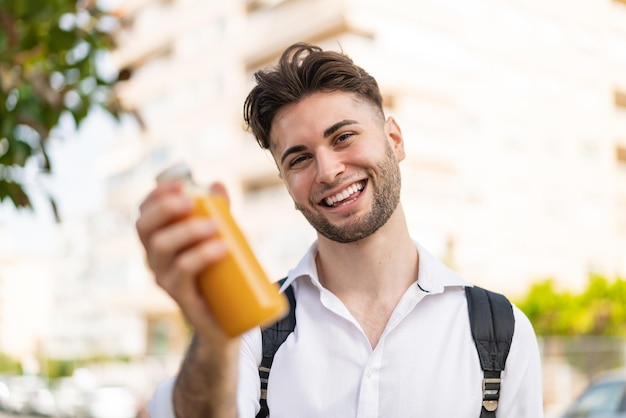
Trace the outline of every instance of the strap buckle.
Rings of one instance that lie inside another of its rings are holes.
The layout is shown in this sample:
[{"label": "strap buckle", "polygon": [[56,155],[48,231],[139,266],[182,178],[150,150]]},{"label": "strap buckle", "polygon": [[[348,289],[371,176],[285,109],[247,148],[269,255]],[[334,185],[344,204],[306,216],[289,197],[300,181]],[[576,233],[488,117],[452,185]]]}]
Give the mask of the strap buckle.
[{"label": "strap buckle", "polygon": [[501,378],[484,378],[482,386],[483,390],[483,406],[487,411],[492,412],[496,410],[498,405],[499,394],[500,388]]}]

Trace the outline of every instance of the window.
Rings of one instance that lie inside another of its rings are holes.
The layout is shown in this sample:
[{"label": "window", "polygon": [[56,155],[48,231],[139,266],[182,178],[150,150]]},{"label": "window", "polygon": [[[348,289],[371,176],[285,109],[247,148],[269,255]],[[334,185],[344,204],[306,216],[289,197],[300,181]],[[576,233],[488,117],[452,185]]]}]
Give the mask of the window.
[{"label": "window", "polygon": [[626,166],[626,146],[622,146],[618,145],[616,148],[616,159],[618,163],[618,165]]},{"label": "window", "polygon": [[278,6],[282,3],[284,3],[288,0],[248,0],[246,3],[246,9],[248,13],[252,13],[259,10],[266,9]]},{"label": "window", "polygon": [[617,90],[614,93],[614,98],[615,106],[622,109],[626,110],[626,92]]},{"label": "window", "polygon": [[242,187],[244,194],[248,195],[252,195],[261,194],[265,192],[270,191],[277,187],[282,187],[282,181],[276,172],[266,174],[262,174],[252,177],[244,178],[242,182]]},{"label": "window", "polygon": [[397,98],[395,95],[387,93],[388,94],[382,94],[383,103],[383,107],[386,109],[390,110],[391,109],[395,109],[397,106]]}]

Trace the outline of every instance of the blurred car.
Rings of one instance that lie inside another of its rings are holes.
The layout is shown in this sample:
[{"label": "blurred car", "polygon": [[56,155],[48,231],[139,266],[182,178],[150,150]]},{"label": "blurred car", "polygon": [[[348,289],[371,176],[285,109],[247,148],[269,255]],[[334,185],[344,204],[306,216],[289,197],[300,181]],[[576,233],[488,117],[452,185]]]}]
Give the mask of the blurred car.
[{"label": "blurred car", "polygon": [[6,378],[4,376],[0,376],[0,410],[5,410],[5,406],[10,394],[8,386],[6,382]]},{"label": "blurred car", "polygon": [[626,370],[624,371],[606,373],[594,381],[579,395],[561,418],[626,418]]},{"label": "blurred car", "polygon": [[55,398],[56,406],[56,413],[58,418],[72,418],[76,416],[83,403],[83,393],[76,384],[75,379],[66,377],[58,379],[53,390],[53,394]]},{"label": "blurred car", "polygon": [[52,417],[56,415],[56,401],[51,391],[46,388],[38,388],[29,392],[22,412],[36,415]]},{"label": "blurred car", "polygon": [[92,391],[86,396],[85,401],[80,410],[77,416],[81,418],[135,418],[138,411],[138,403],[136,398],[130,389],[122,386],[109,386],[105,387],[100,387]]},{"label": "blurred car", "polygon": [[30,391],[40,387],[41,382],[36,378],[31,378],[31,376],[16,376],[7,376],[5,383],[7,387],[7,395],[2,404],[4,410],[17,414],[25,412],[28,395]]}]

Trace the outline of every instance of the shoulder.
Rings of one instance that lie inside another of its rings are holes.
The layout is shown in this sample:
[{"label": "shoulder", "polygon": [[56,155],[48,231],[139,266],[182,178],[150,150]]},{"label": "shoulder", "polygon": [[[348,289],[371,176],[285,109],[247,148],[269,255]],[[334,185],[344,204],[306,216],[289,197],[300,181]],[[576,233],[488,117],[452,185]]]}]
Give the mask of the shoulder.
[{"label": "shoulder", "polygon": [[540,352],[538,342],[532,325],[528,318],[520,309],[513,305],[513,310],[515,318],[515,327],[513,339],[503,376],[503,389],[501,399],[501,411],[505,416],[528,417],[543,417],[542,407],[542,377]]},{"label": "shoulder", "polygon": [[[514,321],[513,340],[517,340],[518,344],[523,343],[536,345],[536,338],[532,324],[526,315],[516,305],[511,302],[509,298],[504,295],[484,289],[486,292],[479,293],[473,292],[472,300],[477,304],[482,304],[490,306],[492,316],[504,313],[501,309],[505,309],[510,312],[508,306],[510,306],[512,311]],[[476,287],[467,287],[466,289],[481,289]],[[492,305],[496,302],[500,305],[497,308]],[[487,294],[489,294],[489,302],[487,302]],[[468,294],[468,304],[470,302]]]},{"label": "shoulder", "polygon": [[262,341],[261,328],[256,327],[242,335],[241,340],[240,356],[241,360],[257,366],[260,364],[262,355]]},{"label": "shoulder", "polygon": [[530,376],[535,376],[540,374],[541,364],[540,350],[537,338],[532,325],[529,319],[517,306],[513,305],[513,310],[515,318],[515,326],[513,338],[506,368],[511,372],[526,374]]},{"label": "shoulder", "polygon": [[515,324],[514,341],[516,340],[521,343],[536,345],[536,336],[532,324],[524,312],[520,310],[517,306],[513,304],[513,311],[515,319]]}]

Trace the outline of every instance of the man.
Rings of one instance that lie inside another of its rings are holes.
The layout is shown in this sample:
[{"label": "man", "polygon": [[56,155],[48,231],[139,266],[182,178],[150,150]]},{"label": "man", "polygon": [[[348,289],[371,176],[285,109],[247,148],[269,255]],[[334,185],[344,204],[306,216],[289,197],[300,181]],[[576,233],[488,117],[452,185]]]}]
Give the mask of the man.
[{"label": "man", "polygon": [[[483,376],[470,328],[464,287],[471,286],[410,238],[400,198],[400,163],[405,156],[402,132],[393,117],[385,118],[377,82],[345,55],[300,43],[286,49],[276,68],[256,73],[257,83],[244,103],[244,117],[260,145],[271,152],[281,177],[297,208],[317,231],[318,239],[288,276],[285,286],[292,286],[297,303],[296,328],[277,351],[268,383],[267,399],[271,417],[379,417],[478,418],[481,410]],[[240,338],[229,339],[220,331],[194,284],[201,270],[225,256],[224,244],[215,237],[215,224],[210,220],[187,218],[193,203],[181,194],[179,183],[160,184],[143,202],[137,228],[158,283],[177,302],[196,333],[177,377],[161,384],[150,403],[151,417],[254,417],[259,409],[260,387],[258,368],[261,358],[261,331],[256,328]],[[536,418],[543,416],[538,348],[532,327],[521,311],[514,307],[515,331],[503,378],[497,417]]]}]

